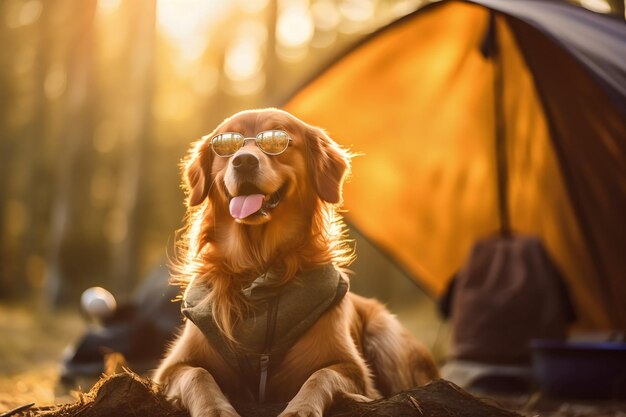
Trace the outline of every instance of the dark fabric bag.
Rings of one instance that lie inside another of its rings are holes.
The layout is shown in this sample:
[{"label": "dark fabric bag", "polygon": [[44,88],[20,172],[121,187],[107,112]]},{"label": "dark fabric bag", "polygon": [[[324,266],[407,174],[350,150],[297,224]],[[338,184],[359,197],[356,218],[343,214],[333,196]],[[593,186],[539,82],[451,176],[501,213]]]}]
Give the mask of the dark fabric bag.
[{"label": "dark fabric bag", "polygon": [[532,236],[513,236],[506,237],[499,236],[478,241],[473,248],[467,262],[452,281],[440,304],[444,316],[451,317],[452,327],[451,353],[453,358],[492,364],[526,364],[530,362],[529,340],[537,338],[559,339],[566,337],[569,323],[575,319],[575,313],[559,271],[553,263],[539,238]]}]

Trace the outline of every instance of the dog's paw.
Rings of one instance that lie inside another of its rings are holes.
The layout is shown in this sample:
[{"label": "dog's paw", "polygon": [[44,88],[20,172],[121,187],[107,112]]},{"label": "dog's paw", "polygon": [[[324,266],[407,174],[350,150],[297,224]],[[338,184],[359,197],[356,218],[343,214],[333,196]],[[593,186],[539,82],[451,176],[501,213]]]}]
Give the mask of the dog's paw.
[{"label": "dog's paw", "polygon": [[240,416],[233,407],[229,405],[215,407],[211,407],[207,409],[195,411],[190,411],[191,417],[240,417]]},{"label": "dog's paw", "polygon": [[207,416],[210,417],[240,417],[240,416],[234,409],[232,410],[228,410],[220,409],[218,410],[214,410]]},{"label": "dog's paw", "polygon": [[278,417],[323,417],[323,412],[312,407],[306,405],[300,406],[291,406],[291,403]]},{"label": "dog's paw", "polygon": [[213,409],[209,411],[205,411],[199,414],[191,414],[190,412],[191,417],[240,417],[240,415],[236,412],[229,410],[215,409]]},{"label": "dog's paw", "polygon": [[295,410],[297,411],[286,412],[286,411],[282,413],[277,417],[321,417],[324,415],[314,410]]}]

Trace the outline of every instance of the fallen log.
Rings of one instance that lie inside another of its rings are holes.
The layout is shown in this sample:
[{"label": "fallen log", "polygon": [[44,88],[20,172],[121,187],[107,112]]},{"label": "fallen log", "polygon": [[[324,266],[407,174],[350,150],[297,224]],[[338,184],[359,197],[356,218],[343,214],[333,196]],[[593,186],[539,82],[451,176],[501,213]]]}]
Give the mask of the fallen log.
[{"label": "fallen log", "polygon": [[[452,383],[439,379],[425,386],[408,390],[394,396],[366,403],[357,402],[346,397],[339,397],[325,415],[332,417],[381,416],[416,417],[473,417],[477,416],[494,417],[521,417],[519,414],[490,405],[464,391]],[[125,372],[102,378],[87,394],[81,394],[79,400],[72,404],[34,408],[17,415],[25,417],[133,417],[139,416],[160,417],[190,417],[185,411],[176,408],[167,402],[154,383],[131,372]],[[233,404],[242,417],[263,417],[276,416],[285,408],[286,404],[249,404]]]}]

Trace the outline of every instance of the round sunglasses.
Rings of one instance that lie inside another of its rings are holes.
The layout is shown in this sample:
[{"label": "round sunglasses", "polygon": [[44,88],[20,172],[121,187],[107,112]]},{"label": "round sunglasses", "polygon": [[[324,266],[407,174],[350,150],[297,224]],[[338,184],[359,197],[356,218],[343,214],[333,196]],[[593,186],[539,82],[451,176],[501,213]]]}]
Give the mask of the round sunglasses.
[{"label": "round sunglasses", "polygon": [[232,132],[227,132],[216,135],[210,140],[210,144],[213,150],[218,156],[225,157],[231,156],[244,146],[247,140],[255,140],[257,147],[266,154],[271,155],[277,155],[282,153],[288,148],[289,144],[292,140],[289,136],[287,132],[280,130],[269,130],[261,132],[254,137],[246,137],[240,133]]}]

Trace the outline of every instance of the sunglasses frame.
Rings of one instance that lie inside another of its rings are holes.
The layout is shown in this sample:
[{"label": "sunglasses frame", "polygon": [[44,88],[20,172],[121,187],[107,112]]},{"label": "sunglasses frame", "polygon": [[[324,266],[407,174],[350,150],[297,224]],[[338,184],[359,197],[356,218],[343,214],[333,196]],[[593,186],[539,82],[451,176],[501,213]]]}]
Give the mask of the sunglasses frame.
[{"label": "sunglasses frame", "polygon": [[[285,152],[293,140],[287,131],[277,129],[271,129],[260,132],[254,137],[246,137],[242,134],[237,132],[223,132],[211,137],[209,143],[213,151],[217,156],[224,157],[229,157],[233,155],[238,151],[245,146],[248,140],[254,140],[257,147],[264,153],[268,155],[273,156],[281,154]],[[263,149],[259,146],[259,140],[261,135],[270,132],[279,132],[284,133],[287,137],[287,143],[285,147],[282,151],[275,153],[268,152]],[[236,135],[241,136],[243,141],[241,147],[234,152],[230,154],[224,155],[219,154],[214,148],[213,141],[222,135],[226,135],[227,134]],[[201,139],[206,139],[209,137],[208,134]]]}]

